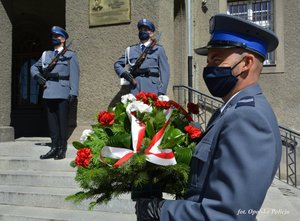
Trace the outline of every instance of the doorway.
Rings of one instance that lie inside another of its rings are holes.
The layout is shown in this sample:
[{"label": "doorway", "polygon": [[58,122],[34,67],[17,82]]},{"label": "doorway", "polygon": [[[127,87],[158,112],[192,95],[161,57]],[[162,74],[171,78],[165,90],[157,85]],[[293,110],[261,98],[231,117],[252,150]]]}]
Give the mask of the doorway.
[{"label": "doorway", "polygon": [[42,89],[35,80],[31,78],[30,71],[30,67],[40,58],[43,51],[51,49],[51,37],[50,30],[52,26],[57,25],[65,28],[65,0],[25,0],[12,0],[12,21],[13,25],[12,42],[12,101],[11,124],[14,128],[15,132],[15,138],[24,137],[39,137],[48,136],[48,132],[47,117],[42,98],[43,87]]}]

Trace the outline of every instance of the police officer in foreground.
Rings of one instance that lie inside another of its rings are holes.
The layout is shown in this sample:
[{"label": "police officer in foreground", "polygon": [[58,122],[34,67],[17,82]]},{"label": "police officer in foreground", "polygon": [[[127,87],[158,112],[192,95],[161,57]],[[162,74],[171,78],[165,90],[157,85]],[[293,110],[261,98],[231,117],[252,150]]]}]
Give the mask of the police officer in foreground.
[{"label": "police officer in foreground", "polygon": [[[51,30],[52,38],[52,43],[54,47],[54,51],[44,51],[41,57],[31,68],[31,74],[43,87],[43,98],[46,104],[48,119],[49,131],[52,143],[50,151],[44,155],[39,156],[42,159],[47,159],[52,158],[57,159],[61,159],[65,158],[67,149],[68,129],[68,122],[69,104],[76,100],[78,93],[80,69],[76,53],[66,48],[66,41],[69,37],[67,32],[62,28],[54,25]],[[46,74],[45,71],[49,69],[49,64],[52,64],[50,69]],[[52,62],[55,57],[58,58],[56,62]]]},{"label": "police officer in foreground", "polygon": [[[155,31],[155,26],[150,20],[146,19],[142,19],[138,22],[137,27],[139,32],[138,36],[140,40],[140,43],[127,47],[124,54],[116,61],[114,65],[114,69],[117,74],[120,78],[124,78],[127,82],[131,82],[130,88],[132,94],[136,94],[142,91],[145,92],[152,92],[157,94],[162,95],[166,94],[170,75],[170,70],[167,57],[164,49],[161,45],[157,44],[150,50],[147,54],[145,59],[135,74],[128,71],[135,63],[142,53],[145,48],[150,45]],[[135,83],[133,85],[132,83],[133,78]],[[129,67],[125,68],[127,64]]]},{"label": "police officer in foreground", "polygon": [[222,98],[224,105],[213,115],[201,140],[196,147],[192,158],[189,182],[185,198],[181,200],[167,200],[155,198],[150,199],[146,198],[139,199],[136,204],[136,212],[139,221],[159,220],[164,221],[252,221],[256,220],[256,216],[261,207],[268,189],[271,184],[280,162],[281,156],[281,139],[276,118],[271,107],[257,82],[263,67],[263,62],[266,58],[268,52],[275,50],[278,44],[278,39],[274,33],[255,24],[233,16],[222,14],[217,14],[210,19],[210,40],[206,46],[195,50],[197,54],[207,56],[207,65],[203,71],[203,77],[207,87],[213,96]]}]

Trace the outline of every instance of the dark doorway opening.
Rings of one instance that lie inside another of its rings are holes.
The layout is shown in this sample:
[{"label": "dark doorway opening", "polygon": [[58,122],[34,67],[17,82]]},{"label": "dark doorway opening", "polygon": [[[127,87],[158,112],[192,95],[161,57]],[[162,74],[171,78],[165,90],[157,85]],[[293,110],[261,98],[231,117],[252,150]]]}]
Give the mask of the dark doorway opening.
[{"label": "dark doorway opening", "polygon": [[12,69],[12,101],[11,124],[14,128],[15,132],[15,138],[24,137],[33,137],[48,136],[48,128],[46,114],[42,98],[42,93],[43,89],[30,77],[30,66],[39,59],[43,51],[51,48],[51,40],[50,29],[54,24],[65,28],[65,0],[17,0],[12,0],[11,15],[13,27]]}]

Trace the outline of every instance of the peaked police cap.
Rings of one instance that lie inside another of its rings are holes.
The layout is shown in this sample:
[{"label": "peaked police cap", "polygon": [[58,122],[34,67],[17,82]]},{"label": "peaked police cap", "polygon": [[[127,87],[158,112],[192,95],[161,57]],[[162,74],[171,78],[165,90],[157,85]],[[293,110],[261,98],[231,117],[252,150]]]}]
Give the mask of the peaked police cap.
[{"label": "peaked police cap", "polygon": [[141,26],[145,26],[149,28],[149,30],[153,32],[155,31],[155,27],[154,25],[150,20],[146,19],[142,19],[138,21],[137,27],[140,28]]},{"label": "peaked police cap", "polygon": [[195,49],[195,52],[200,55],[207,55],[209,48],[231,48],[236,47],[243,48],[247,50],[251,51],[261,56],[265,59],[268,53],[276,49],[279,42],[277,37],[275,33],[265,28],[254,23],[238,17],[230,15],[224,14],[217,14],[210,19],[210,31],[211,37],[209,41],[206,46],[199,48]]},{"label": "peaked police cap", "polygon": [[66,39],[68,39],[69,36],[67,32],[62,28],[58,26],[53,26],[51,30],[52,35],[53,34],[56,34],[61,36],[65,38]]}]

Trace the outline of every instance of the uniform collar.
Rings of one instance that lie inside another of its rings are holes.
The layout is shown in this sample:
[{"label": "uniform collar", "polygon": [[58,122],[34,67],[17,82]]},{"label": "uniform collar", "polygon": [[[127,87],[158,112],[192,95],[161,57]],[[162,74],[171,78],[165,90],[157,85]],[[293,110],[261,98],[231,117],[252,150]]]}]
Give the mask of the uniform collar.
[{"label": "uniform collar", "polygon": [[246,96],[253,96],[259,94],[263,93],[262,92],[261,88],[258,83],[253,83],[255,84],[252,84],[238,92],[228,100],[228,102],[222,107],[221,108],[221,113],[223,113],[226,109],[236,105],[238,101],[242,98]]},{"label": "uniform collar", "polygon": [[252,96],[263,93],[260,87],[257,83],[255,83],[245,88],[238,92],[233,96],[228,101],[224,106],[216,110],[216,111],[210,119],[207,126],[206,131],[210,130],[216,123],[226,112],[226,110],[237,105],[238,101],[244,97],[248,96]]},{"label": "uniform collar", "polygon": [[220,112],[222,113],[226,107],[230,102],[240,91],[236,93],[220,108]]},{"label": "uniform collar", "polygon": [[151,42],[150,38],[147,42],[139,44],[141,45],[139,46],[145,45],[147,48],[148,44],[149,46]]}]

